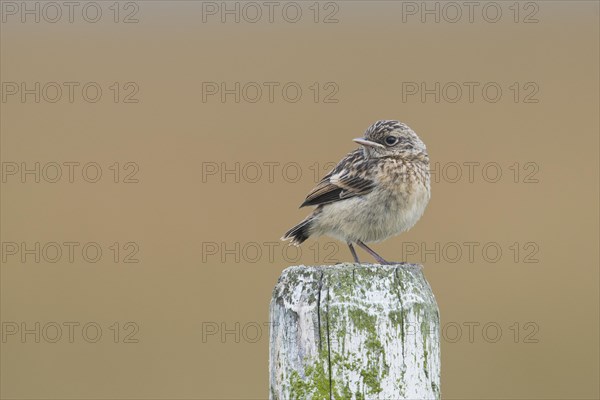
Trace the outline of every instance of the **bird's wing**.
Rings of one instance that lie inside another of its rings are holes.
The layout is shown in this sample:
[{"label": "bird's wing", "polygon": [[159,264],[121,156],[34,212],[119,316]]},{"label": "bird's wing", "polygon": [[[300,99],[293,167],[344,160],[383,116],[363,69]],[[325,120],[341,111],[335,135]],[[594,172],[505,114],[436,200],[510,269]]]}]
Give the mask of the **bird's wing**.
[{"label": "bird's wing", "polygon": [[368,174],[370,161],[364,158],[361,148],[349,154],[329,173],[322,179],[319,183],[308,195],[300,207],[327,204],[350,198],[367,194],[373,190],[375,183]]}]

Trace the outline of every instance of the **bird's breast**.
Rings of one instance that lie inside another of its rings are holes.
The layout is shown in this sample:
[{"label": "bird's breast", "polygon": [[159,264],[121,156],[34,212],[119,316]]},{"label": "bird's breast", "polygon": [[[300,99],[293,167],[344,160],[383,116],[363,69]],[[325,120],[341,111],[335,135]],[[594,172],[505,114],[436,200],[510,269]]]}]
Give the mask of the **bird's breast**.
[{"label": "bird's breast", "polygon": [[411,228],[421,217],[429,200],[429,183],[424,181],[403,182],[399,181],[391,185],[377,185],[375,189],[367,195],[353,198],[325,205],[320,212],[315,233],[329,235],[344,241],[355,242],[359,240],[366,242],[378,242],[407,230]]}]

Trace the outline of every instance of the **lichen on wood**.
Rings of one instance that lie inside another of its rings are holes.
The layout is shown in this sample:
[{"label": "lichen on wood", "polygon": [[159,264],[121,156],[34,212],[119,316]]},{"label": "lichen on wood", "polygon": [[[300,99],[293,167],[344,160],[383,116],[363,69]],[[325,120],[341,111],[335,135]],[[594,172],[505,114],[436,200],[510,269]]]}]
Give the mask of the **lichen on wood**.
[{"label": "lichen on wood", "polygon": [[270,363],[270,396],[272,400],[297,399],[438,399],[440,378],[439,319],[437,305],[430,287],[423,275],[420,266],[407,264],[397,265],[340,264],[316,267],[298,266],[287,268],[282,274],[274,290],[271,302]]}]

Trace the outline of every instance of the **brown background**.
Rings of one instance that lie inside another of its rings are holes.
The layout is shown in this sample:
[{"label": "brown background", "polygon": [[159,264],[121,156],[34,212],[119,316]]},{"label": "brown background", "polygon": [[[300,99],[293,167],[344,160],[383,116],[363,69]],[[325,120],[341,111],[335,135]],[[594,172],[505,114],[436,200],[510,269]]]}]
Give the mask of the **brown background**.
[{"label": "brown background", "polygon": [[[202,2],[138,1],[137,23],[114,23],[110,2],[99,2],[104,15],[98,23],[87,23],[76,8],[74,22],[38,23],[8,15],[1,28],[1,80],[9,83],[98,82],[104,95],[96,104],[84,101],[76,90],[73,104],[63,98],[55,103],[11,96],[1,104],[1,158],[6,163],[98,162],[104,174],[98,183],[87,183],[77,171],[72,184],[65,176],[56,184],[8,175],[2,185],[2,239],[3,243],[97,242],[104,252],[99,263],[85,262],[78,247],[72,264],[65,255],[55,263],[7,254],[1,268],[1,317],[5,339],[1,345],[1,396],[8,399],[71,398],[117,398],[254,399],[268,396],[268,305],[272,289],[281,271],[288,265],[351,259],[346,249],[326,238],[305,243],[300,260],[290,260],[279,243],[270,258],[267,248],[309,211],[296,209],[315,180],[311,166],[318,162],[319,175],[355,146],[351,141],[377,119],[401,119],[418,132],[428,147],[432,161],[449,167],[432,187],[432,200],[422,220],[410,232],[375,246],[386,257],[423,263],[439,305],[445,334],[442,346],[442,394],[448,399],[595,399],[599,397],[598,150],[598,66],[598,2],[537,2],[536,24],[521,21],[534,9],[522,6],[517,24],[509,2],[500,2],[503,15],[497,23],[485,22],[478,7],[470,24],[465,14],[458,23],[402,15],[402,2],[337,2],[337,23],[314,23],[310,2],[299,3],[304,14],[298,23],[287,23],[277,8],[273,21],[221,23],[217,15],[202,21]],[[265,97],[255,103],[214,96],[202,101],[202,82],[237,82],[297,82],[304,90],[300,102],[286,102],[278,90],[272,103]],[[412,96],[402,101],[402,82],[461,82],[496,82],[504,92],[498,103],[487,102],[476,89],[473,103],[465,95],[457,102]],[[109,166],[115,163],[137,162],[139,183],[115,183]],[[110,84],[137,83],[139,103],[113,102]],[[497,163],[503,175],[495,184],[478,168],[471,183],[464,162]],[[201,177],[209,163],[246,166],[237,183],[234,175]],[[124,249],[115,264],[109,245],[136,242],[140,263],[123,263]],[[46,328],[37,344],[34,336],[8,335],[7,329],[24,323],[31,330],[36,322]],[[82,337],[83,324],[96,322],[104,334],[95,344]],[[202,251],[210,243],[240,250],[222,258]],[[486,242],[503,250],[496,263],[481,254]],[[337,84],[336,103],[324,103],[326,82]],[[302,177],[295,183],[293,168],[283,176],[281,166],[292,161],[301,166]],[[434,254],[406,255],[402,243],[412,243]],[[526,82],[537,85],[536,103],[524,102]],[[272,183],[267,179],[265,162],[279,162]],[[54,335],[53,322],[63,326],[61,340],[50,344]],[[316,81],[323,91],[315,104],[310,87]],[[235,332],[202,337],[214,326]],[[262,178],[252,184],[254,163],[262,165]],[[79,323],[71,344],[65,322]],[[510,86],[516,81],[523,91],[515,103]],[[454,183],[453,163],[461,164],[463,177]],[[478,242],[470,261],[464,242]],[[135,325],[137,343],[123,343]],[[520,173],[515,184],[511,166],[518,161]],[[535,182],[523,182],[533,163]],[[114,343],[114,322],[120,323],[119,343]],[[335,9],[322,3],[320,19]],[[502,336],[493,344],[496,325],[502,329]],[[468,323],[479,324],[469,339]],[[134,11],[121,2],[121,13]],[[456,245],[464,252],[454,261]],[[263,253],[256,258],[256,242]]]}]

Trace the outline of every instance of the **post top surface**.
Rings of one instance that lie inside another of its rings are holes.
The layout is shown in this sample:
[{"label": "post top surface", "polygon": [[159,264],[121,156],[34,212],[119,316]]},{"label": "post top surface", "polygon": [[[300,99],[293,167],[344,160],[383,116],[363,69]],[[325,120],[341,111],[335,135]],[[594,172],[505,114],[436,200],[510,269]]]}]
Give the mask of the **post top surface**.
[{"label": "post top surface", "polygon": [[353,270],[356,274],[356,271],[379,272],[383,274],[395,272],[400,269],[400,270],[413,273],[416,272],[422,272],[422,266],[418,264],[402,263],[386,265],[366,263],[351,263],[347,262],[331,265],[310,266],[302,265],[291,266],[285,269],[281,275],[295,272],[308,271],[313,272],[317,271],[340,272],[345,272]]}]

